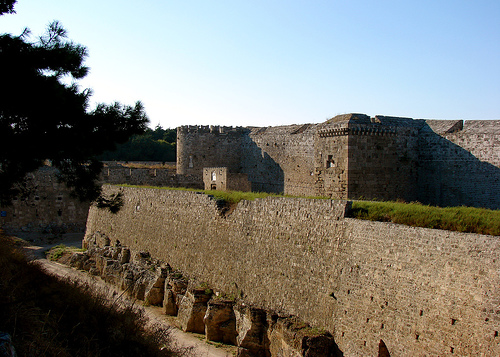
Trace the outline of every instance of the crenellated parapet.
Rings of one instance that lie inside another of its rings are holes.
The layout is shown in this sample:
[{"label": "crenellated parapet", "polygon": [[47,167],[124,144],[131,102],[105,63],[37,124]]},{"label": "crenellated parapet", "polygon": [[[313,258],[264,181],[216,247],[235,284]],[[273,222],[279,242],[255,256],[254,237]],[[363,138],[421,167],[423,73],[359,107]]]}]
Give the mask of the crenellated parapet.
[{"label": "crenellated parapet", "polygon": [[337,136],[358,135],[388,136],[394,136],[398,134],[396,127],[365,126],[356,126],[352,127],[347,127],[319,129],[318,134],[320,138]]},{"label": "crenellated parapet", "polygon": [[417,201],[439,205],[467,205],[500,209],[500,199],[493,192],[500,190],[500,121],[429,120],[380,115],[372,116],[356,113],[338,115],[319,124],[309,124],[259,127],[185,126],[178,128],[177,147],[177,173],[202,176],[203,167],[228,167],[229,172],[247,174],[253,190],[294,194],[321,195],[338,198],[402,199],[408,201]]},{"label": "crenellated parapet", "polygon": [[180,126],[177,131],[177,173],[183,175],[189,174],[198,176],[202,179],[202,171],[203,167],[227,166],[231,172],[237,172],[240,165],[241,152],[240,151],[242,138],[249,130],[242,127],[214,126]]},{"label": "crenellated parapet", "polygon": [[354,135],[389,136],[402,135],[406,135],[419,129],[424,122],[402,117],[391,117],[378,115],[373,118],[363,114],[343,114],[335,117],[319,125],[318,136],[322,138],[327,137]]},{"label": "crenellated parapet", "polygon": [[240,127],[225,126],[211,125],[210,126],[206,125],[189,125],[185,126],[181,126],[177,128],[177,133],[182,135],[183,134],[240,134],[244,133],[247,129]]}]

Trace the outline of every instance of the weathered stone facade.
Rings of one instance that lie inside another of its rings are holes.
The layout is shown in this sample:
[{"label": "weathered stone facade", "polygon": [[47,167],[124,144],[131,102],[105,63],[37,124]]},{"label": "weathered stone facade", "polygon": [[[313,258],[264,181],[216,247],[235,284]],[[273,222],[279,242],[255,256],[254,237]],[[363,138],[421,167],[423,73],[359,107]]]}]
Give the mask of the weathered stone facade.
[{"label": "weathered stone facade", "polygon": [[[216,202],[207,195],[179,191],[109,187],[104,189],[108,195],[120,189],[124,194],[124,206],[117,215],[91,206],[87,227],[86,241],[98,235],[127,246],[132,253],[147,249],[153,258],[167,262],[193,280],[206,282],[210,287],[234,296],[239,296],[254,307],[296,316],[315,327],[329,331],[345,356],[373,356],[386,347],[392,356],[452,355],[459,356],[500,356],[500,327],[500,261],[498,257],[500,242],[497,237],[410,227],[387,223],[364,221],[344,217],[349,203],[326,200],[271,198],[240,202],[230,215],[221,215]],[[271,345],[269,350],[282,351],[285,345]],[[279,323],[271,332],[280,335]],[[263,336],[256,332],[250,336]]]},{"label": "weathered stone facade", "polygon": [[207,167],[203,169],[203,178],[204,186],[205,190],[221,190],[226,191],[230,190],[239,191],[251,191],[251,185],[248,179],[247,174],[239,173],[230,173],[226,167]]},{"label": "weathered stone facade", "polygon": [[167,264],[150,256],[148,252],[142,251],[131,257],[129,249],[118,241],[111,246],[111,239],[96,231],[85,240],[86,251],[73,254],[69,262],[70,266],[102,277],[105,281],[122,289],[124,294],[151,305],[162,306],[166,315],[177,316],[177,324],[183,331],[205,334],[206,340],[238,346],[238,357],[269,357],[273,356],[286,357],[342,357],[332,335],[324,330],[313,329],[310,325],[293,316],[280,314],[276,312],[248,305],[241,297],[226,296],[219,291],[214,291],[208,287],[207,283],[186,279],[179,270],[174,270]]},{"label": "weathered stone facade", "polygon": [[175,169],[159,168],[130,168],[119,165],[112,166],[108,166],[103,168],[101,176],[102,183],[117,184],[144,185],[170,187],[178,187],[195,188],[199,189],[203,188],[203,181],[201,176],[185,175],[181,175],[177,174]]},{"label": "weathered stone facade", "polygon": [[496,209],[500,208],[500,121],[457,121],[428,120],[379,116],[371,118],[363,114],[349,114],[338,116],[320,124],[295,125],[261,128],[239,128],[186,126],[177,128],[177,173],[202,177],[203,167],[227,167],[230,173],[244,173],[248,175],[252,191],[282,192],[286,194],[311,196],[320,195],[340,199],[355,199],[359,198],[391,200],[399,199],[443,206],[454,205],[466,205]]},{"label": "weathered stone facade", "polygon": [[[84,233],[90,202],[83,202],[72,196],[70,191],[64,183],[60,183],[57,177],[58,170],[50,166],[43,166],[36,171],[27,175],[29,191],[25,197],[14,197],[11,206],[0,207],[0,227],[11,233],[27,235],[41,233],[45,233],[47,237],[64,233]],[[130,168],[109,162],[103,169],[100,178],[101,183],[141,185],[172,187],[183,187],[200,189],[204,188],[202,178],[191,175],[177,175],[174,169],[160,168]],[[249,186],[239,186],[244,188]]]},{"label": "weathered stone facade", "polygon": [[63,184],[58,181],[55,168],[48,166],[44,166],[35,172],[27,175],[28,187],[30,191],[25,197],[14,197],[11,206],[5,207],[0,207],[0,227],[11,232],[35,232],[53,234],[84,232],[90,203],[88,202],[82,202],[71,196],[70,190]]}]

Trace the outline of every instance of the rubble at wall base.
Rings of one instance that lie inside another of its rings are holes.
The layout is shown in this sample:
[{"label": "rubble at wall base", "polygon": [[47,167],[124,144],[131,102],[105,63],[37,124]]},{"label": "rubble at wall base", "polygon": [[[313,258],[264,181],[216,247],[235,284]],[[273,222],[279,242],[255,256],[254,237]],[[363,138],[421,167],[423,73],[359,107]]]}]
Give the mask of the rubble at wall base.
[{"label": "rubble at wall base", "polygon": [[144,301],[148,305],[162,306],[166,314],[178,317],[177,321],[182,331],[205,334],[207,341],[219,342],[238,346],[238,357],[269,357],[273,356],[290,357],[302,356],[313,357],[336,357],[342,355],[330,333],[314,328],[294,317],[255,307],[238,298],[230,298],[222,291],[214,291],[205,283],[187,279],[181,272],[173,269],[167,263],[151,258],[148,252],[135,252],[130,260],[130,250],[119,243],[111,247],[109,238],[101,234],[96,234],[89,240],[85,240],[88,248],[85,252],[74,253],[69,263],[73,267],[100,276],[107,282],[125,291],[130,297]]}]

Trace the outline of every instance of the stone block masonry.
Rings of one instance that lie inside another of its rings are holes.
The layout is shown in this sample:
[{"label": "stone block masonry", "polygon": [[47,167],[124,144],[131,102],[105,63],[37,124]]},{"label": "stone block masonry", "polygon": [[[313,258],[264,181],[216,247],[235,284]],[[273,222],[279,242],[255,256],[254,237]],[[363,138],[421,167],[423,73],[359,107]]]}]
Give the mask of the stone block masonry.
[{"label": "stone block masonry", "polygon": [[203,188],[203,182],[201,178],[190,175],[177,175],[175,170],[169,169],[145,168],[130,168],[119,166],[114,167],[107,167],[103,168],[100,179],[103,183],[116,184],[144,185],[157,186],[194,188],[199,189]]},{"label": "stone block masonry", "polygon": [[218,190],[227,191],[229,190],[246,192],[251,191],[251,185],[246,174],[238,173],[229,173],[226,167],[214,167],[210,168],[203,168],[203,174],[204,190]]},{"label": "stone block masonry", "polygon": [[459,121],[451,127],[443,128],[440,121],[426,121],[426,125],[422,128],[419,138],[419,169],[418,184],[419,200],[430,204],[444,206],[453,206],[462,205],[500,209],[500,120],[491,120],[489,121]]},{"label": "stone block masonry", "polygon": [[496,209],[500,208],[500,137],[500,121],[429,120],[382,116],[369,117],[363,114],[347,114],[337,116],[323,123],[256,128],[199,127],[195,126],[179,127],[177,133],[177,173],[201,177],[203,167],[227,167],[230,173],[243,173],[248,175],[252,191],[274,192],[304,196],[325,196],[337,199],[364,199],[419,201],[425,204],[444,206],[463,205]]},{"label": "stone block masonry", "polygon": [[[26,237],[40,233],[46,233],[48,237],[54,234],[84,232],[90,202],[82,202],[76,198],[72,197],[71,192],[64,183],[59,182],[57,175],[58,170],[50,166],[44,166],[26,176],[30,191],[22,197],[14,197],[12,205],[7,207],[0,207],[0,227],[11,233],[21,234]],[[118,165],[103,167],[100,178],[100,183],[182,187],[203,189],[203,181],[198,177],[190,175],[177,175],[174,169],[140,168],[129,168]],[[240,188],[248,188],[244,185],[246,177],[242,177]],[[229,188],[234,190],[233,186],[237,180],[229,182]],[[242,174],[231,174],[239,179],[238,175],[246,176]]]},{"label": "stone block masonry", "polygon": [[294,315],[314,326],[330,331],[344,356],[376,356],[382,343],[393,356],[421,356],[425,355],[454,356],[500,356],[500,280],[499,237],[409,227],[387,223],[363,221],[344,217],[349,205],[346,201],[270,198],[241,202],[229,216],[220,215],[215,201],[206,195],[180,191],[109,187],[104,188],[106,195],[121,190],[124,194],[124,206],[117,215],[91,207],[87,224],[86,240],[98,233],[109,237],[112,243],[117,240],[135,252],[147,250],[153,258],[163,260],[193,279],[206,282],[212,287],[243,299],[253,306]]},{"label": "stone block masonry", "polygon": [[4,207],[0,207],[0,211],[4,213],[0,216],[0,227],[9,232],[18,234],[30,232],[45,233],[49,235],[56,234],[67,233],[84,232],[90,203],[88,202],[82,202],[71,196],[71,191],[63,184],[59,182],[56,174],[57,170],[53,167],[45,166],[35,172],[28,174],[26,178],[30,192],[22,197],[14,197],[13,201],[11,206]]}]

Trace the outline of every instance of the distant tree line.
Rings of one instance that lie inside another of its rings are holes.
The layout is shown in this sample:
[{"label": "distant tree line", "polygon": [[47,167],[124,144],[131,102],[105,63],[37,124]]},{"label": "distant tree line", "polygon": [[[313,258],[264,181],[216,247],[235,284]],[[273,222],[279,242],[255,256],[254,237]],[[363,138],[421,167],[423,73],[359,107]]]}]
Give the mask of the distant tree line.
[{"label": "distant tree line", "polygon": [[176,129],[164,129],[158,124],[155,129],[147,128],[145,134],[134,135],[125,143],[117,146],[116,151],[107,151],[98,158],[104,161],[149,161],[172,162],[176,162]]}]

